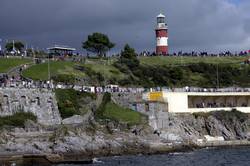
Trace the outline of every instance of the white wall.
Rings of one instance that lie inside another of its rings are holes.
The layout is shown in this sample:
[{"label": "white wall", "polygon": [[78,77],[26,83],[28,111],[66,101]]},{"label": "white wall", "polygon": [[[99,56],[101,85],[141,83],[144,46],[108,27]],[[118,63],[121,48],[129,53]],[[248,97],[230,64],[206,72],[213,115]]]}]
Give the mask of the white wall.
[{"label": "white wall", "polygon": [[[168,110],[169,112],[178,113],[185,113],[204,112],[218,111],[220,110],[231,111],[233,108],[226,107],[224,108],[188,108],[188,96],[223,96],[221,97],[226,96],[230,98],[231,95],[233,97],[238,95],[240,100],[241,96],[250,96],[250,92],[229,92],[231,93],[225,92],[204,92],[206,93],[198,92],[163,92],[163,95],[164,101],[168,103]],[[236,109],[245,113],[250,113],[250,107],[237,107],[233,109]]]},{"label": "white wall", "polygon": [[163,96],[166,103],[167,101],[168,105],[168,110],[169,112],[173,112],[184,113],[189,112],[188,109],[188,102],[187,93],[170,93],[164,92]]}]

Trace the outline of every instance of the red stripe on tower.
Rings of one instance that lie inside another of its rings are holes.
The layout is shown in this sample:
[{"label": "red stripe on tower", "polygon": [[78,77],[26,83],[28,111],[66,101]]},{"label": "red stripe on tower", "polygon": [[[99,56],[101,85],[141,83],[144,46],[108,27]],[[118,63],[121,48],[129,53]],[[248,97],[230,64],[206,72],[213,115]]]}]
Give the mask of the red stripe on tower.
[{"label": "red stripe on tower", "polygon": [[165,16],[162,14],[161,14],[157,16],[157,28],[155,29],[156,33],[156,38],[157,42],[156,49],[156,54],[159,55],[167,55],[168,53],[168,28],[166,23],[165,22]]}]

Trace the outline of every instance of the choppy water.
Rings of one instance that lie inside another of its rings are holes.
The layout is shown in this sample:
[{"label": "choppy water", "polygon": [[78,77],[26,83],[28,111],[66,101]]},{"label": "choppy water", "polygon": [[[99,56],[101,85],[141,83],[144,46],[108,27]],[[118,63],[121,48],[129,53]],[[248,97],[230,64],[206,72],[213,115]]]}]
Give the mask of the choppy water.
[{"label": "choppy water", "polygon": [[[191,152],[183,153],[174,153],[162,155],[158,155],[146,156],[142,155],[136,156],[112,157],[104,158],[99,158],[98,161],[89,166],[250,166],[250,147],[241,147],[239,148],[234,148],[214,149],[216,148],[210,149],[204,149]],[[81,166],[79,165],[56,165],[59,166]]]}]

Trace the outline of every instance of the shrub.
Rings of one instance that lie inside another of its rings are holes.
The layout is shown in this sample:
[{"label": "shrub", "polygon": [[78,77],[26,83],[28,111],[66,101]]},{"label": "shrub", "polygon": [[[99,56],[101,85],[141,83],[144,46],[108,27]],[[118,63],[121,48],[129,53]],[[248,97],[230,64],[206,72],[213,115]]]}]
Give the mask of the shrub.
[{"label": "shrub", "polygon": [[56,97],[58,102],[58,106],[62,119],[70,117],[74,115],[79,115],[83,112],[80,111],[85,109],[83,109],[85,103],[82,103],[82,99],[89,97],[92,99],[96,99],[96,98],[95,94],[93,94],[85,92],[80,92],[73,89],[56,89]]},{"label": "shrub", "polygon": [[25,122],[28,120],[32,120],[36,122],[37,121],[37,117],[32,113],[30,113],[18,112],[13,115],[4,117],[0,117],[0,127],[3,127],[4,125],[8,126],[23,127],[24,127]]},{"label": "shrub", "polygon": [[67,83],[72,84],[74,84],[76,79],[77,78],[73,75],[63,74],[59,74],[57,75],[52,77],[53,80],[58,83],[59,82]]}]

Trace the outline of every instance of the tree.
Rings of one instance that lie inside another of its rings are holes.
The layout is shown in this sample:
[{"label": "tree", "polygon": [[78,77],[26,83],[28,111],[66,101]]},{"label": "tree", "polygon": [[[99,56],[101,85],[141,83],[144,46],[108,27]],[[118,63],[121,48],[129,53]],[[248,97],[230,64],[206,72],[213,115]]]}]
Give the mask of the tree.
[{"label": "tree", "polygon": [[[23,50],[24,46],[24,45],[21,41],[18,41],[14,42],[14,44],[15,50],[21,52]],[[8,42],[5,47],[8,52],[13,51],[13,42]]]},{"label": "tree", "polygon": [[89,35],[87,41],[83,42],[83,43],[82,47],[88,51],[95,53],[97,53],[98,56],[105,56],[107,51],[108,51],[114,47],[116,45],[110,41],[107,35],[100,33],[94,33],[91,35]]},{"label": "tree", "polygon": [[134,68],[139,66],[140,63],[138,59],[137,60],[137,55],[134,49],[132,48],[131,48],[127,43],[121,53],[120,62],[123,64],[127,65],[130,69],[134,69]]},{"label": "tree", "polygon": [[129,59],[136,58],[137,54],[136,54],[134,49],[132,48],[127,44],[124,46],[124,48],[121,53],[121,58],[128,58]]}]

